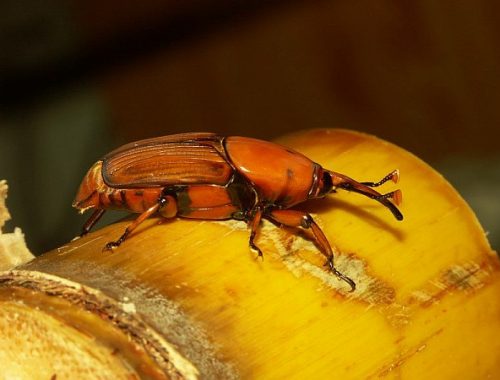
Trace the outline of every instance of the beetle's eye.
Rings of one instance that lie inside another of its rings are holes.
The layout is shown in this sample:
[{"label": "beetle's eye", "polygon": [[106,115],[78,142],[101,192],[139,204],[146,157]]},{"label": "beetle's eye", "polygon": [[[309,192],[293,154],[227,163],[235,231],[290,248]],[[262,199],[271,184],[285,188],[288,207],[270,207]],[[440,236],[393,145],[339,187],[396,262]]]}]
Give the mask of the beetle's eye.
[{"label": "beetle's eye", "polygon": [[332,191],[333,187],[333,182],[330,173],[329,173],[326,171],[323,172],[322,181],[322,187],[320,191],[320,195],[324,195]]}]

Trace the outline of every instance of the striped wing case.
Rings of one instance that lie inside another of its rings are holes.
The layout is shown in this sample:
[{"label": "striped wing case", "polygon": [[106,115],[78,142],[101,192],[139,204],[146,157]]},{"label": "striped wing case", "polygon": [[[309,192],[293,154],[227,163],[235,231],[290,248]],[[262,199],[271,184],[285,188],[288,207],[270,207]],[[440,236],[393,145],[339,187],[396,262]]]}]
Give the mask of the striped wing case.
[{"label": "striped wing case", "polygon": [[185,185],[202,184],[225,185],[231,178],[233,170],[226,160],[222,143],[222,137],[209,133],[185,133],[138,141],[121,147],[111,152],[103,158],[102,174],[106,184],[112,187],[129,188],[154,187],[162,187],[170,185]]}]

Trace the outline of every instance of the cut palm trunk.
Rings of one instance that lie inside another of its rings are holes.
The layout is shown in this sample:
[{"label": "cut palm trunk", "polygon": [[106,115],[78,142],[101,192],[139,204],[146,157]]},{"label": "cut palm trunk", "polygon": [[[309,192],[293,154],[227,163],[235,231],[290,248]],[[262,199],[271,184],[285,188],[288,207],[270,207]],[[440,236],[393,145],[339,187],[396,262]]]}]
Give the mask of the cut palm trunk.
[{"label": "cut palm trunk", "polygon": [[256,241],[265,255],[262,261],[248,248],[248,226],[239,221],[161,220],[154,217],[144,223],[114,252],[102,252],[104,245],[120,236],[129,220],[113,224],[48,253],[12,271],[0,272],[0,369],[19,378],[106,378],[164,378],[353,379],[378,378],[419,379],[500,378],[500,264],[474,214],[454,189],[436,172],[408,152],[371,136],[343,130],[309,130],[284,137],[277,142],[293,148],[326,167],[362,181],[372,181],[396,168],[400,169],[404,220],[398,223],[382,205],[357,194],[343,191],[299,206],[312,214],[338,252],[335,266],[358,284],[355,292],[325,269],[324,259],[306,231],[281,228],[265,221]]}]

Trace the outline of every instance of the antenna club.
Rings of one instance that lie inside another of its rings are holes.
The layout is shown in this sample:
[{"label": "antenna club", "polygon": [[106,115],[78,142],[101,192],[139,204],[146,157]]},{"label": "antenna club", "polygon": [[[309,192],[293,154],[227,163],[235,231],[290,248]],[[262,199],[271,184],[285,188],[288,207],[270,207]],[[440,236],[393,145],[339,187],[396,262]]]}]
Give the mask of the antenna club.
[{"label": "antenna club", "polygon": [[391,174],[391,178],[394,183],[398,183],[400,179],[400,173],[399,169],[394,170]]},{"label": "antenna club", "polygon": [[393,195],[392,198],[393,202],[398,206],[400,206],[401,205],[403,200],[402,192],[399,188],[398,190],[395,190]]}]

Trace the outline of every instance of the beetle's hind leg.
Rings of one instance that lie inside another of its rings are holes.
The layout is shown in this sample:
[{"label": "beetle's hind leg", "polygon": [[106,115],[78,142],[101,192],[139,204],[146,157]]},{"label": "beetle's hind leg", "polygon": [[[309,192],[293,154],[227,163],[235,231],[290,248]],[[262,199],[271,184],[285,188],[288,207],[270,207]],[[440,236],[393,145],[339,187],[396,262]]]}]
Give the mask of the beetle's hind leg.
[{"label": "beetle's hind leg", "polygon": [[326,237],[323,232],[310,215],[307,213],[295,210],[287,210],[273,210],[266,214],[266,216],[280,224],[291,227],[301,227],[305,229],[311,229],[316,242],[320,247],[322,253],[326,256],[327,260],[325,264],[333,274],[351,286],[351,291],[354,291],[356,287],[356,283],[350,278],[337,270],[334,265],[334,253]]},{"label": "beetle's hind leg", "polygon": [[107,243],[103,249],[103,250],[111,250],[121,245],[132,231],[136,229],[139,225],[156,212],[160,212],[164,216],[172,217],[176,215],[177,211],[177,207],[175,198],[170,195],[165,195],[160,197],[157,203],[149,208],[138,216],[132,223],[127,226],[124,232],[118,240]]}]

